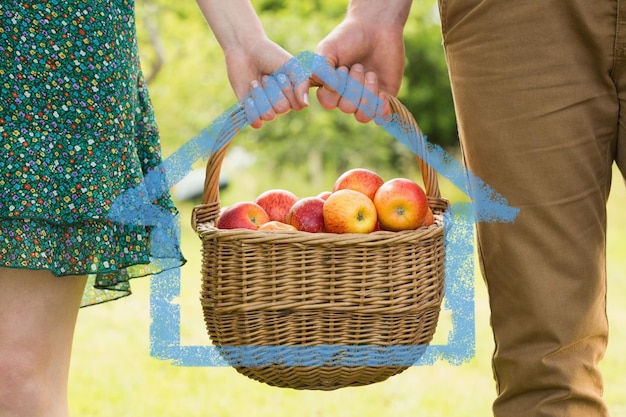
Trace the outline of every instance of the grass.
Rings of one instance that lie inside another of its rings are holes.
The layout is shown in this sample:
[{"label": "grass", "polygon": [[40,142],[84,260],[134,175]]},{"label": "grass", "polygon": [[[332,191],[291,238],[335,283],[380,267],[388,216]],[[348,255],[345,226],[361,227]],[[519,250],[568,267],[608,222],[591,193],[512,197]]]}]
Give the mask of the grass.
[{"label": "grass", "polygon": [[[229,368],[178,367],[149,356],[149,279],[134,280],[132,297],[81,311],[77,326],[70,382],[70,403],[73,416],[94,417],[114,416],[223,417],[299,417],[334,416],[338,417],[439,416],[471,417],[491,415],[491,404],[495,391],[491,373],[490,357],[493,349],[485,288],[478,274],[475,284],[476,326],[476,356],[467,363],[455,367],[443,361],[430,366],[412,368],[384,382],[365,387],[344,389],[332,392],[300,391],[274,388],[248,379]],[[623,274],[626,269],[626,218],[622,209],[626,204],[626,189],[617,179],[609,203],[608,261],[609,285],[608,310],[612,326],[609,349],[602,364],[606,387],[605,393],[612,415],[626,415],[626,397],[622,394],[626,383],[626,359],[622,353],[626,342],[626,284]],[[183,344],[200,345],[208,344],[198,297],[200,263],[199,242],[188,221],[192,204],[179,204],[182,216],[182,246],[188,262],[181,270],[182,281],[181,308],[181,335]],[[249,174],[240,178],[242,188],[252,195],[267,186],[256,176]],[[444,319],[436,338],[444,341],[446,324]],[[459,193],[445,186],[444,195],[457,198]],[[236,200],[239,196],[226,193],[223,198]]]}]

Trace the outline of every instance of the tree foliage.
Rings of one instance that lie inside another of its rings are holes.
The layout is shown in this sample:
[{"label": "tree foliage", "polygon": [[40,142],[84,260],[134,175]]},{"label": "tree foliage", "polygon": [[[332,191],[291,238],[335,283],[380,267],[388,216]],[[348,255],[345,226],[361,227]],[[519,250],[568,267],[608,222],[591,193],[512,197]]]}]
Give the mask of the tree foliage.
[{"label": "tree foliage", "polygon": [[412,113],[431,142],[447,147],[453,147],[458,145],[458,138],[451,91],[441,37],[441,31],[435,2],[414,2],[411,17],[405,29],[405,38],[407,62],[402,90],[399,97],[403,103]]}]

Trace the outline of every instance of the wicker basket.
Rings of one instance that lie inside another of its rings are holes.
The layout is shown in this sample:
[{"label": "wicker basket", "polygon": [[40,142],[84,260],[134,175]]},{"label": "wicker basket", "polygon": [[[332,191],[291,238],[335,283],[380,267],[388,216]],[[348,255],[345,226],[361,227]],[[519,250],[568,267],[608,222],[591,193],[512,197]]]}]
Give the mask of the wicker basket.
[{"label": "wicker basket", "polygon": [[[371,366],[371,351],[350,358],[354,366],[325,363],[314,366],[298,366],[292,349],[261,349],[256,359],[266,366],[243,366],[231,347],[323,346],[424,347],[430,343],[436,328],[443,296],[444,278],[444,219],[449,203],[440,196],[435,170],[418,158],[426,193],[435,216],[435,225],[411,231],[395,232],[380,231],[368,234],[317,234],[295,231],[219,230],[214,225],[220,211],[219,194],[219,175],[227,144],[210,157],[208,164],[203,203],[194,208],[192,223],[202,242],[203,255],[201,301],[209,336],[226,361],[247,377],[275,386],[299,389],[331,390],[380,382],[408,368],[409,364]],[[398,100],[390,96],[392,111],[420,131],[412,116]],[[224,131],[220,134],[228,144],[237,131]],[[244,118],[243,111],[234,111],[231,117]]]}]

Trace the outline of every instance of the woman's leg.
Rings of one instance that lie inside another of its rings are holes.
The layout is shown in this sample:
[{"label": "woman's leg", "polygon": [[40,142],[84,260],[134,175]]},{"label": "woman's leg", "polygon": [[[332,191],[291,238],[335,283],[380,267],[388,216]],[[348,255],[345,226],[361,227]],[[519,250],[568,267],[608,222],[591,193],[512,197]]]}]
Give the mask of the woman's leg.
[{"label": "woman's leg", "polygon": [[54,277],[49,271],[40,271],[0,268],[0,417],[65,417],[69,415],[67,395],[68,377],[72,342],[77,315],[86,281],[86,277]]}]

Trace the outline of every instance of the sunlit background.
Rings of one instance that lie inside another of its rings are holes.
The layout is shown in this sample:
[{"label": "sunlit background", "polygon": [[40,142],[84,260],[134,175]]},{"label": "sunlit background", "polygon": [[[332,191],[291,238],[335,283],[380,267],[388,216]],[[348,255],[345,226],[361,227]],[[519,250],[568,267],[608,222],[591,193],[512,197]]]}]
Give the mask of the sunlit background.
[{"label": "sunlit background", "polygon": [[[476,270],[475,291],[476,325],[476,356],[458,367],[443,361],[430,366],[412,368],[384,382],[365,387],[323,392],[274,388],[248,379],[229,368],[176,366],[150,356],[149,278],[132,281],[133,295],[119,301],[80,310],[70,380],[70,404],[73,416],[98,417],[154,416],[271,417],[489,416],[495,391],[490,362],[493,344],[489,326],[489,314],[484,284]],[[313,100],[310,109],[285,115],[257,130],[247,129],[236,137],[223,167],[223,204],[252,199],[267,188],[288,188],[300,196],[314,195],[330,187],[338,174],[352,167],[366,167],[380,172],[383,177],[402,176],[419,179],[419,172],[411,153],[374,124],[360,125],[342,113],[322,110]],[[227,78],[222,53],[193,1],[137,0],[137,21],[142,62],[161,133],[164,157],[173,153],[236,102]],[[458,159],[458,141],[435,1],[414,2],[406,31],[407,65],[400,99],[408,107],[431,142],[439,144]],[[603,364],[607,399],[613,416],[626,416],[626,359],[622,353],[626,345],[626,242],[626,194],[622,182],[616,181],[609,205],[609,315],[611,322],[610,348]],[[270,37],[294,54],[311,50],[341,20],[348,2],[343,0],[262,0],[253,2]],[[182,247],[188,263],[181,268],[181,336],[183,345],[209,345],[199,301],[200,271],[200,242],[190,224],[191,210],[198,201],[205,161],[196,162],[197,176],[172,190],[181,214]],[[441,177],[442,193],[452,201],[467,201],[467,197]],[[434,343],[445,343],[451,325],[443,313]]]}]

